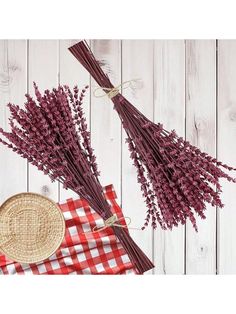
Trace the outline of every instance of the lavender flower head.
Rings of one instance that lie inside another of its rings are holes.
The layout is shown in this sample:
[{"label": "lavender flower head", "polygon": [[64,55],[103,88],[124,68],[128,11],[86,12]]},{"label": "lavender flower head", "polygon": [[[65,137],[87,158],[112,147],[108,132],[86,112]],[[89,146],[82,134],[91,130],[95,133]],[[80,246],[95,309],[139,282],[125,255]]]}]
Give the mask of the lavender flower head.
[{"label": "lavender flower head", "polygon": [[223,207],[220,197],[221,190],[221,186],[219,182],[220,178],[224,178],[231,182],[236,182],[236,180],[223,171],[221,168],[231,171],[235,169],[220,162],[216,159],[203,152],[180,137],[178,137],[175,131],[168,132],[161,124],[155,124],[142,115],[131,114],[127,115],[131,118],[123,121],[123,125],[126,130],[128,137],[126,141],[130,151],[130,155],[137,170],[138,181],[140,184],[146,204],[148,208],[144,228],[148,225],[151,218],[154,230],[158,222],[163,229],[171,229],[180,223],[185,224],[188,218],[197,232],[196,219],[194,213],[204,219],[205,217],[206,203],[210,203],[213,206]]},{"label": "lavender flower head", "polygon": [[6,140],[0,138],[0,142],[20,155],[46,174],[50,177],[52,181],[57,180],[62,183],[64,188],[69,188],[80,194],[82,197],[89,198],[89,194],[86,190],[92,192],[90,184],[92,175],[97,180],[99,173],[97,169],[96,159],[90,144],[90,136],[82,108],[82,102],[88,85],[79,93],[77,85],[72,92],[68,86],[61,86],[50,91],[46,90],[43,96],[34,82],[34,87],[37,103],[30,95],[26,94],[26,99],[25,108],[23,109],[16,105],[8,104],[11,114],[10,120],[11,132],[6,132],[0,127],[0,133],[4,136]]}]

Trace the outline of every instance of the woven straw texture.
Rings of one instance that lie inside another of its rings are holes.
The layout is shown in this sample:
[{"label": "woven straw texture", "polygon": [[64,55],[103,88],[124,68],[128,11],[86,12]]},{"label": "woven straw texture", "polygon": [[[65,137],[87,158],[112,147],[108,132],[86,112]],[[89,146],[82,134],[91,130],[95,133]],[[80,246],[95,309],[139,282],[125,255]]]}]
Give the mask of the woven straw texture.
[{"label": "woven straw texture", "polygon": [[10,259],[22,263],[37,263],[51,256],[59,247],[64,237],[65,231],[65,224],[63,216],[60,210],[54,202],[47,198],[38,194],[32,193],[20,193],[6,200],[0,208],[0,251]]}]

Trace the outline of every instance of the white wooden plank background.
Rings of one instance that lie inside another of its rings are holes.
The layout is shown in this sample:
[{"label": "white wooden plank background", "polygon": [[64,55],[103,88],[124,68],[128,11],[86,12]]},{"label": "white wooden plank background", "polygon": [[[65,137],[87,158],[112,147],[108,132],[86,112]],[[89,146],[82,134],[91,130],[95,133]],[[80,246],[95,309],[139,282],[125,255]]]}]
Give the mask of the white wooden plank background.
[{"label": "white wooden plank background", "polygon": [[[0,108],[0,125],[8,130],[8,122],[9,112],[6,106],[7,102],[14,102],[19,105],[23,105],[24,99],[24,95],[27,90],[27,42],[23,40],[17,41],[13,41],[1,40],[0,43],[0,100],[1,103]],[[1,145],[0,150],[0,202],[3,202],[7,198],[13,194],[27,191],[27,162]]]},{"label": "white wooden plank background", "polygon": [[[235,86],[236,78],[236,41],[218,41],[218,113],[218,157],[228,163],[235,164],[236,154],[235,135],[236,137],[236,90]],[[226,205],[223,209],[218,209],[218,226],[217,231],[218,247],[217,245],[218,253],[218,272],[222,274],[227,274],[236,273],[236,253],[235,246],[236,230],[235,226],[236,216],[236,198],[235,187],[226,182],[222,183],[224,191],[223,200]]]},{"label": "white wooden plank background", "polygon": [[[186,138],[192,143],[211,155],[215,157],[216,151],[216,62],[216,44],[214,40],[210,41],[191,41],[186,41]],[[209,205],[206,212],[207,218],[206,220],[197,219],[199,233],[196,233],[189,222],[186,227],[186,272],[189,274],[214,274],[216,271],[216,209]]]},{"label": "white wooden plank background", "polygon": [[[154,45],[154,116],[155,122],[161,121],[167,129],[175,129],[180,136],[185,136],[185,45],[184,40],[163,40],[159,41],[155,41]],[[162,274],[183,274],[185,270],[184,258],[185,256],[185,231],[183,225],[171,231],[164,231],[159,228],[155,231],[155,235],[153,248],[154,254],[154,259],[156,266],[155,273]]]},{"label": "white wooden plank background", "polygon": [[[91,47],[98,59],[104,61],[104,67],[115,84],[139,77],[142,81],[137,84],[136,89],[124,90],[124,95],[150,118],[156,122],[161,121],[167,129],[176,129],[178,133],[212,155],[217,155],[220,160],[236,167],[236,40],[90,40]],[[93,91],[96,85],[87,73],[66,49],[77,40],[0,40],[0,125],[7,129],[8,112],[5,105],[10,102],[22,105],[24,101],[24,94],[28,91],[32,93],[32,82],[36,81],[41,89],[52,88],[59,83],[73,86],[77,84],[81,88],[89,83],[90,89],[85,100],[84,107],[92,136],[92,140],[101,172],[101,182],[105,185],[113,182],[125,215],[131,216],[133,226],[140,227],[144,221],[146,209],[136,178],[136,170],[132,165],[125,141],[125,134],[122,130],[120,122],[111,102],[107,98],[98,99],[93,96]],[[223,209],[208,207],[206,220],[198,222],[199,232],[195,233],[189,225],[164,233],[159,227],[154,233],[150,228],[144,231],[131,231],[133,237],[155,263],[156,267],[152,274],[236,274],[236,186],[222,181],[224,191],[223,200],[226,205]],[[13,194],[28,190],[44,194],[56,200],[75,196],[71,191],[66,191],[57,183],[50,183],[48,179],[16,155],[0,146],[0,203]]]}]

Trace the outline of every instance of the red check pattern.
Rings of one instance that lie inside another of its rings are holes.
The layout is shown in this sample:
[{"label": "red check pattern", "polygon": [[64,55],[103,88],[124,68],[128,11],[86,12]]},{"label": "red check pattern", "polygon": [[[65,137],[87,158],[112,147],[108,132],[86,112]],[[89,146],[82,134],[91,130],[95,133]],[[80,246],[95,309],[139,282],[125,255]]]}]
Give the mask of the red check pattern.
[{"label": "red check pattern", "polygon": [[[66,233],[62,244],[55,254],[45,261],[35,264],[21,264],[7,259],[4,255],[0,255],[0,274],[91,274],[138,274],[130,261],[128,256],[114,234],[111,228],[107,228],[97,232],[92,232],[94,227],[100,228],[104,226],[103,220],[88,204],[84,199],[69,199],[59,204],[64,216],[66,224]],[[117,197],[112,185],[110,185],[104,188],[104,192],[105,196],[112,207],[113,214],[116,214],[123,225],[125,222],[122,211],[116,201]]]}]

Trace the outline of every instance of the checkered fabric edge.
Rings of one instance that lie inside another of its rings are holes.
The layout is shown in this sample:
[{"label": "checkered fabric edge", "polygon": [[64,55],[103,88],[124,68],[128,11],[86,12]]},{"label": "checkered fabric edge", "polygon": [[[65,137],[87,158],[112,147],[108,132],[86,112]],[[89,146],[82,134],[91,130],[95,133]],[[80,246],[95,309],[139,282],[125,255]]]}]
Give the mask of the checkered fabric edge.
[{"label": "checkered fabric edge", "polygon": [[[130,261],[128,256],[114,234],[112,228],[107,228],[96,233],[92,232],[94,227],[100,228],[104,226],[103,220],[88,204],[84,199],[75,199],[70,198],[65,201],[58,204],[61,209],[65,219],[66,227],[66,231],[64,239],[59,249],[48,259],[36,264],[22,264],[8,260],[5,255],[0,255],[0,274],[90,274],[138,274]],[[112,185],[104,187],[104,194],[106,198],[111,205],[112,211],[121,221],[125,226],[125,220],[121,209],[116,200],[117,196]]]}]

